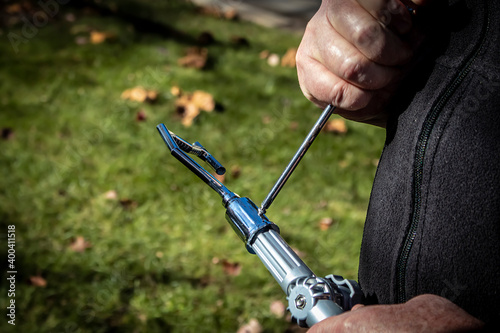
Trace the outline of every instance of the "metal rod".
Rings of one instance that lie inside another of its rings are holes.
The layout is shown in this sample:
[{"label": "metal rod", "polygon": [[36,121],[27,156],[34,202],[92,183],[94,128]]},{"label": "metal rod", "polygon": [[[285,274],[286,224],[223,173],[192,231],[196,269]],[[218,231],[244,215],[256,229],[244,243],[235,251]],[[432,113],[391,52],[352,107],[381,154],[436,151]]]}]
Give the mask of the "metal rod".
[{"label": "metal rod", "polygon": [[307,136],[300,147],[267,196],[264,201],[263,201],[259,210],[259,215],[263,215],[270,206],[288,179],[319,133],[320,132],[335,109],[335,107],[329,104],[324,110],[320,117]]}]

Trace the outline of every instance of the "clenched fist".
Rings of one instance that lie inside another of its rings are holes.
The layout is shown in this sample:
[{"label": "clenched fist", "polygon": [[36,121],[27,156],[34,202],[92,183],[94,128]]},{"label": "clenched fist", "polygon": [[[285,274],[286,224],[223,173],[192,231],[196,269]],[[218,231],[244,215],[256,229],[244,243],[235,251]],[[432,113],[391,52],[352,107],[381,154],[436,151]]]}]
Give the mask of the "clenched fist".
[{"label": "clenched fist", "polygon": [[380,126],[385,126],[386,117],[384,107],[396,89],[398,81],[403,77],[413,59],[413,55],[422,38],[413,28],[412,15],[408,7],[425,5],[423,0],[405,1],[406,5],[398,0],[323,0],[321,7],[308,24],[297,54],[297,67],[299,83],[305,96],[320,107],[332,104],[337,107],[336,112],[347,119],[374,124]]}]

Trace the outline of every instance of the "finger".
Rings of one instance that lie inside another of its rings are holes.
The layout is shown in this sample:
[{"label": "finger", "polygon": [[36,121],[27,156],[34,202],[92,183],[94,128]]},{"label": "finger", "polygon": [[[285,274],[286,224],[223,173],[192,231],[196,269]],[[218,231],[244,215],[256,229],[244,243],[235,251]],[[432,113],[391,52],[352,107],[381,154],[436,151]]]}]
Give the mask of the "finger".
[{"label": "finger", "polygon": [[[361,88],[373,90],[382,88],[397,78],[400,71],[394,67],[383,66],[371,61],[333,29],[330,29],[328,34],[319,34],[314,31],[309,32],[316,44],[312,47],[306,47],[306,51],[310,57],[318,61],[340,78]],[[320,30],[328,27],[320,27]]]},{"label": "finger", "polygon": [[407,33],[411,29],[412,23],[410,14],[406,6],[400,0],[358,0],[358,3],[366,10],[377,20],[382,24],[400,35]]},{"label": "finger", "polygon": [[357,110],[366,106],[372,97],[373,93],[368,90],[364,90],[341,79],[328,70],[323,64],[312,58],[308,58],[305,64],[298,65],[297,70],[300,86],[305,96],[319,106],[324,107],[328,104],[332,104],[337,107],[347,110]]},{"label": "finger", "polygon": [[[387,28],[378,21],[358,3],[353,0],[330,3],[326,8],[327,18],[334,29],[370,60],[382,65],[392,66],[407,63],[411,57],[411,51],[394,32]],[[339,16],[337,13],[343,13]]]}]

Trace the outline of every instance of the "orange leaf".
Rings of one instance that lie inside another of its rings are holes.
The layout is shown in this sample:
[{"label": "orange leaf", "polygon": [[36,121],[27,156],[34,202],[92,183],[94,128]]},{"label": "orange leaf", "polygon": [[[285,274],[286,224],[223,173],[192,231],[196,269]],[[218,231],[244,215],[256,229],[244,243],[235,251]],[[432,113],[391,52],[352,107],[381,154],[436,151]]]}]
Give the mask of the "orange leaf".
[{"label": "orange leaf", "polygon": [[31,284],[37,287],[46,287],[47,283],[47,282],[43,277],[39,276],[30,276],[29,279]]},{"label": "orange leaf", "polygon": [[206,92],[199,90],[197,90],[192,94],[191,99],[192,103],[193,103],[199,108],[204,111],[210,112],[214,110],[215,106],[215,102],[212,95]]},{"label": "orange leaf", "polygon": [[151,90],[147,90],[140,86],[139,86],[129,89],[128,89],[122,92],[121,97],[122,99],[140,102],[152,102],[156,101],[158,95],[157,91]]},{"label": "orange leaf", "polygon": [[84,252],[86,249],[91,247],[91,244],[87,241],[81,236],[77,236],[75,240],[70,244],[69,248],[74,251],[77,252]]},{"label": "orange leaf", "polygon": [[192,47],[187,50],[186,55],[178,60],[179,65],[184,67],[200,69],[204,68],[206,64],[208,56],[208,51],[206,48]]},{"label": "orange leaf", "polygon": [[322,231],[326,231],[327,230],[332,226],[334,222],[332,218],[326,217],[324,218],[322,218],[319,223],[319,226]]},{"label": "orange leaf", "polygon": [[90,32],[90,42],[93,44],[99,44],[103,43],[108,40],[115,38],[115,35],[111,33],[107,32],[95,31],[95,30]]},{"label": "orange leaf", "polygon": [[241,272],[242,267],[241,266],[239,263],[231,263],[225,259],[221,261],[223,269],[223,270],[227,275],[234,276],[238,276]]},{"label": "orange leaf", "polygon": [[284,67],[292,67],[292,68],[296,66],[296,62],[295,58],[296,58],[297,49],[295,48],[290,48],[290,50],[289,48],[283,57],[282,56],[281,62],[281,66]]},{"label": "orange leaf", "polygon": [[325,125],[324,130],[327,132],[337,134],[343,134],[347,133],[347,127],[345,121],[342,119],[335,119],[328,121]]}]

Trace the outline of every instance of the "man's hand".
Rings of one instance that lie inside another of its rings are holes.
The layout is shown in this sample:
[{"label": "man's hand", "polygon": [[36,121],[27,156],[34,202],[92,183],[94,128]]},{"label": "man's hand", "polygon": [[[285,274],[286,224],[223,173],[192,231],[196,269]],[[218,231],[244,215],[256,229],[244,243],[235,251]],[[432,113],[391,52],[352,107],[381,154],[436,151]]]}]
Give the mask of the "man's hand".
[{"label": "man's hand", "polygon": [[334,333],[347,332],[351,333],[362,332],[382,332],[386,333],[395,332],[420,332],[424,333],[445,332],[469,332],[482,329],[484,325],[481,321],[473,317],[453,303],[446,299],[436,295],[427,294],[418,296],[403,304],[391,305],[377,305],[367,306],[357,305],[350,312],[346,312],[340,315],[328,318],[313,326],[308,332],[313,333]]},{"label": "man's hand", "polygon": [[[413,54],[421,38],[413,32],[411,15],[406,6],[400,0],[323,0],[321,7],[308,24],[297,54],[297,69],[300,86],[305,96],[323,109],[329,103],[337,107],[337,113],[348,119],[385,126],[385,116],[382,112],[385,104],[395,90],[396,84],[403,74],[402,68],[411,62]],[[404,1],[409,4],[423,5],[425,0]]]}]

